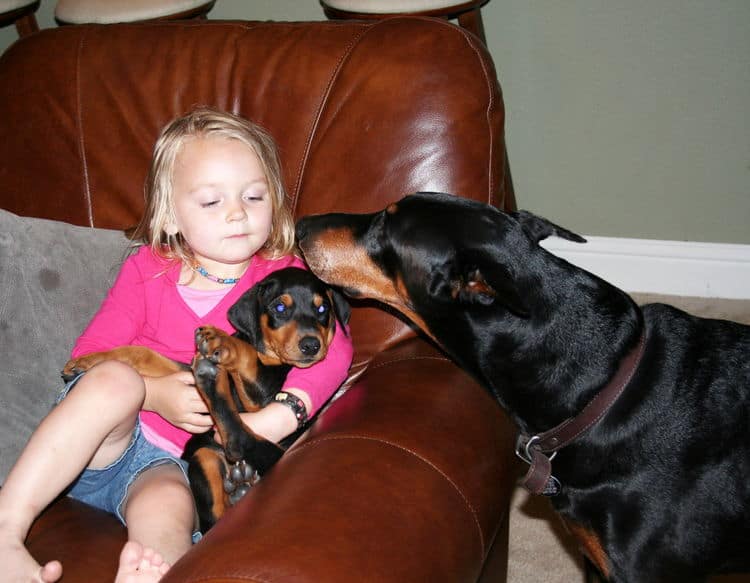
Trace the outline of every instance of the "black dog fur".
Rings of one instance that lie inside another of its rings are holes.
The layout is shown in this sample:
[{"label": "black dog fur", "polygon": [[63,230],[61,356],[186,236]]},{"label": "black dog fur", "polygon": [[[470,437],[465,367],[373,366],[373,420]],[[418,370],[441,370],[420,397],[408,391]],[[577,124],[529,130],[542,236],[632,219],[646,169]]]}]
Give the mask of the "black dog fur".
[{"label": "black dog fur", "polygon": [[376,213],[363,215],[331,214],[303,218],[296,227],[300,246],[311,269],[330,285],[341,286],[350,297],[380,300],[407,315],[492,394],[524,434],[539,434],[578,414],[612,376],[625,355],[645,333],[645,352],[627,388],[602,420],[556,456],[551,469],[563,486],[560,494],[550,499],[590,558],[611,583],[702,582],[712,573],[750,571],[750,327],[731,322],[698,318],[664,304],[651,304],[640,309],[624,291],[544,250],[538,242],[552,235],[583,243],[583,238],[529,212],[504,213],[490,206],[440,193],[417,193]]}]

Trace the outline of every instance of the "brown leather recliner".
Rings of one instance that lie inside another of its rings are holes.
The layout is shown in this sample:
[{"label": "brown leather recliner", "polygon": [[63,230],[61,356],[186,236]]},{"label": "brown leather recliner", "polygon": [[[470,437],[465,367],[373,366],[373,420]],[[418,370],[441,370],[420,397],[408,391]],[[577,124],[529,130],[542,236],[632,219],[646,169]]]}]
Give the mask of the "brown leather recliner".
[{"label": "brown leather recliner", "polygon": [[[132,227],[143,210],[143,183],[156,135],[165,122],[199,104],[213,105],[244,115],[269,129],[279,142],[286,184],[296,216],[336,210],[368,213],[417,190],[444,191],[505,207],[513,204],[505,167],[503,102],[492,61],[483,45],[463,30],[440,20],[399,18],[375,23],[188,22],[157,24],[66,27],[23,38],[0,57],[0,206],[15,213],[105,228]],[[512,428],[491,397],[402,320],[373,305],[355,305],[351,326],[356,349],[350,390],[332,404],[313,428],[237,506],[171,570],[164,581],[349,582],[353,581],[454,583],[505,580],[509,499],[516,480]],[[43,513],[27,541],[37,560],[62,559],[66,582],[110,581],[125,530],[109,516],[64,498]]]}]

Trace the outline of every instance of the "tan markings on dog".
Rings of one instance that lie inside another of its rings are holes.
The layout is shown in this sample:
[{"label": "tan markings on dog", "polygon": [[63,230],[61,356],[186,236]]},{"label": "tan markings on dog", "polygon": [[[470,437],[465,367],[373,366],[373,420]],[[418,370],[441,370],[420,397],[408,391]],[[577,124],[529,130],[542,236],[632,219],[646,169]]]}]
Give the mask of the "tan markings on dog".
[{"label": "tan markings on dog", "polygon": [[467,281],[462,277],[451,282],[451,296],[454,300],[458,299],[461,292],[466,291],[473,294],[483,294],[494,297],[496,294],[495,290],[488,284],[479,270],[476,270],[469,275],[469,280]]},{"label": "tan markings on dog", "polygon": [[599,539],[596,534],[577,523],[572,522],[564,518],[563,520],[566,526],[575,539],[576,539],[581,550],[601,572],[605,579],[609,579],[610,571],[608,558]]},{"label": "tan markings on dog", "polygon": [[269,326],[269,317],[266,313],[260,316],[260,324],[266,349],[258,356],[265,365],[268,359],[275,359],[279,362],[283,362],[301,368],[306,368],[322,360],[327,355],[327,343],[319,331],[316,335],[311,331],[306,331],[304,336],[316,336],[321,344],[321,349],[313,358],[301,352],[299,345],[302,336],[299,331],[297,322],[291,321],[278,328],[274,329]]},{"label": "tan markings on dog", "polygon": [[320,234],[316,239],[313,248],[305,251],[305,258],[315,274],[328,284],[355,290],[361,297],[378,300],[394,308],[409,318],[433,340],[437,341],[421,317],[412,309],[408,293],[400,276],[395,283],[384,274],[372,260],[366,250],[355,243],[349,229],[331,229]]},{"label": "tan markings on dog", "polygon": [[470,291],[487,295],[494,297],[496,295],[495,291],[486,281],[482,273],[477,269],[470,274],[470,280],[467,284]]},{"label": "tan markings on dog", "polygon": [[278,299],[287,307],[292,307],[294,304],[294,300],[291,295],[287,294],[282,294]]},{"label": "tan markings on dog", "polygon": [[432,339],[440,344],[431,332],[426,324],[419,314],[413,311],[411,307],[411,301],[408,292],[401,276],[399,275],[396,281],[396,288],[400,297],[403,298],[401,305],[392,305],[411,320],[426,334]]},{"label": "tan markings on dog", "polygon": [[[329,290],[327,293],[328,299],[328,303],[330,307],[329,318],[329,324],[326,330],[325,328],[326,336],[326,345],[328,346],[332,342],[335,332],[335,320],[336,316],[333,312],[334,301],[333,292]],[[316,302],[318,297],[316,296]],[[321,299],[321,305],[322,303],[322,297]]]},{"label": "tan markings on dog", "polygon": [[[200,448],[195,452],[194,457],[202,469],[203,473],[206,478],[211,496],[212,503],[211,508],[211,514],[217,519],[223,515],[228,505],[228,496],[224,493],[222,475],[228,472],[224,461],[218,452],[207,448]],[[222,466],[224,470],[222,473]]]},{"label": "tan markings on dog", "polygon": [[143,376],[156,377],[165,376],[183,370],[179,364],[147,348],[140,346],[126,346],[107,351],[92,353],[81,357],[69,360],[63,370],[63,374],[70,375],[88,370],[95,365],[107,360],[115,360],[129,365]]},{"label": "tan markings on dog", "polygon": [[386,212],[391,215],[396,213],[398,210],[398,204],[396,203],[392,203],[386,208]]},{"label": "tan markings on dog", "polygon": [[317,238],[313,247],[305,250],[305,258],[312,269],[322,280],[329,284],[348,288],[356,291],[364,297],[376,298],[382,301],[395,301],[397,296],[392,282],[382,274],[364,249],[356,245],[349,229],[331,229],[320,234]]},{"label": "tan markings on dog", "polygon": [[[231,371],[230,373],[235,389],[235,393],[243,408],[247,412],[253,412],[257,411],[261,408],[259,404],[254,401],[245,388],[245,385],[239,372],[235,371]],[[254,382],[252,378],[247,381]]]}]

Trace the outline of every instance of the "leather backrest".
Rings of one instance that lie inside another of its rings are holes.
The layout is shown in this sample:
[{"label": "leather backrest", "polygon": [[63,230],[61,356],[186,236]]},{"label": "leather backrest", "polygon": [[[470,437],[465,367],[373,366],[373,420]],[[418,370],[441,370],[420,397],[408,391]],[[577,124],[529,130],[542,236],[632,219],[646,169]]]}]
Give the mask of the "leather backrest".
[{"label": "leather backrest", "polygon": [[[492,62],[483,44],[458,27],[441,20],[403,17],[376,22],[313,22],[301,23],[194,21],[163,23],[73,26],[50,29],[20,40],[0,56],[0,206],[15,213],[107,228],[124,228],[136,224],[143,208],[143,185],[155,138],[165,122],[197,105],[219,106],[244,116],[267,128],[279,144],[286,186],[296,215],[334,211],[365,212],[381,208],[408,193],[421,190],[444,191],[502,206],[505,193],[504,109]],[[407,328],[383,313],[366,310],[355,314],[354,327],[368,330],[373,350],[405,333]]]}]

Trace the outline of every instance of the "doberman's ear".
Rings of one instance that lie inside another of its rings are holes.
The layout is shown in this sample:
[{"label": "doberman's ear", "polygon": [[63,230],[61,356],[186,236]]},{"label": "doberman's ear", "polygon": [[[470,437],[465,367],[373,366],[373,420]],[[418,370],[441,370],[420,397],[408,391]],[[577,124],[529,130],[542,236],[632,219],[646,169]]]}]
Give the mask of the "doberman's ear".
[{"label": "doberman's ear", "polygon": [[536,243],[550,236],[556,236],[574,242],[581,243],[585,243],[586,239],[575,233],[551,222],[544,218],[527,211],[521,210],[510,213],[521,225],[529,238]]},{"label": "doberman's ear", "polygon": [[228,311],[228,320],[236,330],[245,336],[247,341],[251,344],[260,352],[265,351],[263,336],[260,326],[260,318],[269,295],[278,286],[275,279],[267,278],[255,284],[252,288],[243,294],[240,298]]},{"label": "doberman's ear", "polygon": [[351,312],[350,304],[342,293],[333,288],[329,288],[329,296],[333,309],[334,314],[337,321],[346,336],[346,326],[350,320]]}]

